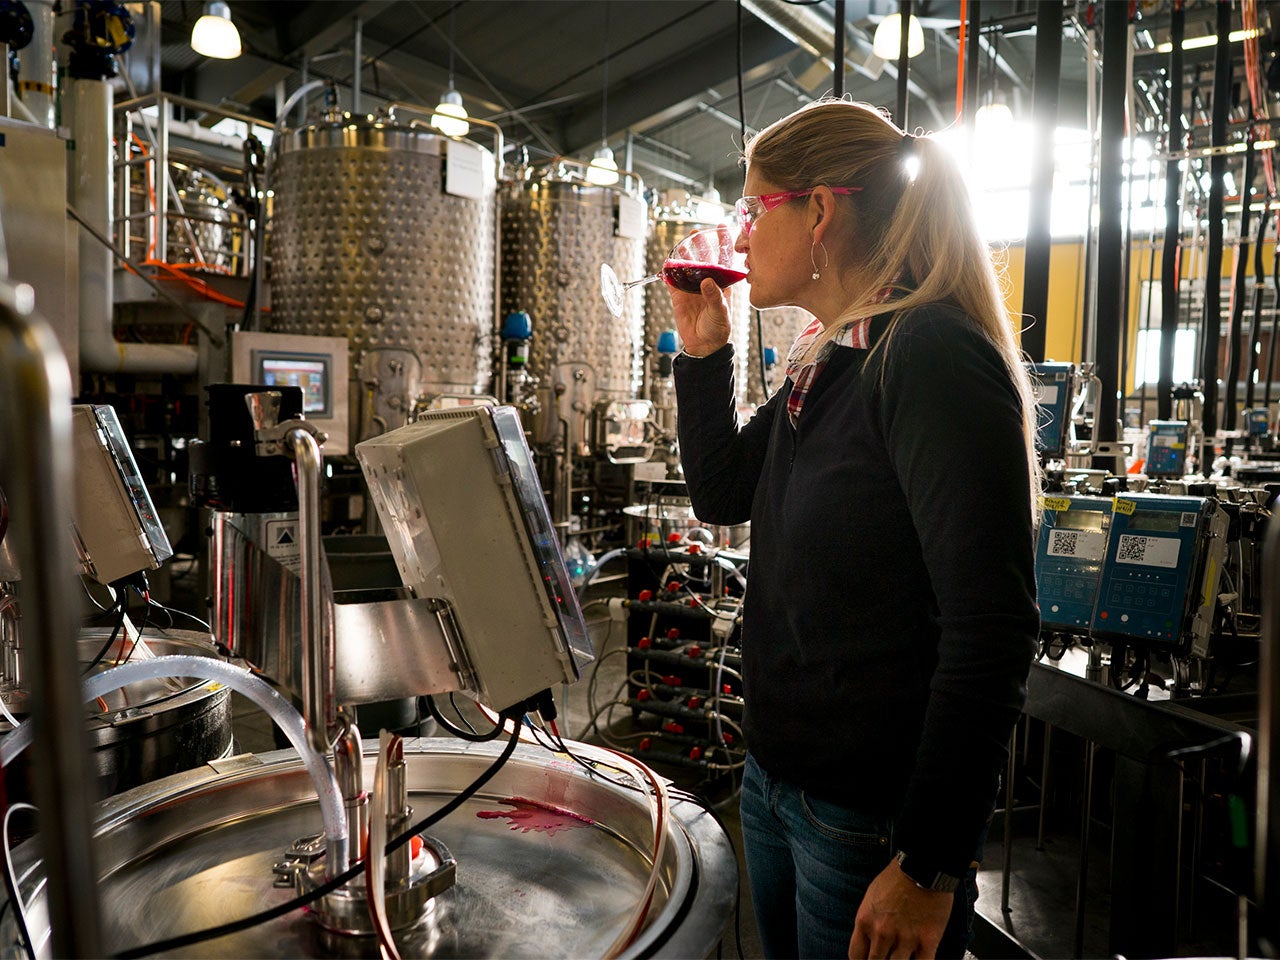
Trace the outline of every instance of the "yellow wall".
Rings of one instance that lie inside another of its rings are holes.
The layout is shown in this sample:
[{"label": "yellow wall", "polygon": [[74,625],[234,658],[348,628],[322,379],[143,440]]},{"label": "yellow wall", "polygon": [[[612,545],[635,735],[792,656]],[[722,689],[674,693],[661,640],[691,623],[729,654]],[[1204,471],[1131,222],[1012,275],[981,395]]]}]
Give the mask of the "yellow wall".
[{"label": "yellow wall", "polygon": [[[1045,340],[1045,360],[1080,362],[1081,329],[1084,305],[1085,260],[1083,242],[1053,243],[1051,249],[1048,312]],[[1126,394],[1134,389],[1133,375],[1138,325],[1142,310],[1142,283],[1150,277],[1161,278],[1162,239],[1155,240],[1155,263],[1151,264],[1151,244],[1147,238],[1131,245],[1129,269],[1128,362],[1129,379],[1125,386]],[[996,252],[997,265],[1004,273],[1007,306],[1016,316],[1021,311],[1023,296],[1025,249],[1020,245],[1012,245]],[[1226,247],[1223,253],[1221,277],[1231,278],[1235,253],[1233,247]],[[1274,243],[1268,240],[1264,245],[1264,269],[1270,277]],[[1183,276],[1187,278],[1190,268],[1190,252],[1184,249],[1182,257]],[[1246,305],[1245,324],[1251,309],[1250,301]],[[1252,276],[1252,250],[1247,267]],[[1203,251],[1198,265],[1203,266]],[[1227,333],[1225,321],[1221,332]]]}]

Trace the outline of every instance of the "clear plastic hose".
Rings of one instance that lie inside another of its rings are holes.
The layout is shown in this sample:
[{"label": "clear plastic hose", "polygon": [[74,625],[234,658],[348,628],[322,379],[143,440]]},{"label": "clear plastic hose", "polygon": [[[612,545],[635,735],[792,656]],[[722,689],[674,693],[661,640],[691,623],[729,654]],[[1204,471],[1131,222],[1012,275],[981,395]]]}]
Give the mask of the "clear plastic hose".
[{"label": "clear plastic hose", "polygon": [[[325,830],[328,874],[334,877],[349,866],[348,826],[342,798],[335,774],[326,755],[310,747],[303,718],[292,704],[265,682],[245,669],[213,658],[190,655],[172,655],[126,663],[88,678],[82,682],[82,696],[86,702],[141,680],[169,678],[196,678],[220,683],[245,696],[271,717],[298,753],[315,786]],[[32,740],[32,724],[28,719],[0,741],[0,764],[7,766]]]}]

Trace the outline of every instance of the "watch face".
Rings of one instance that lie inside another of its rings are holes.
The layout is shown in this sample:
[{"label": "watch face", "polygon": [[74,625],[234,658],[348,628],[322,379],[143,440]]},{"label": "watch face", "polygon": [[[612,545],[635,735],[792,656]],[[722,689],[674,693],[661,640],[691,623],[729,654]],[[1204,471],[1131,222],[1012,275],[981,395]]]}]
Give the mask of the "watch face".
[{"label": "watch face", "polygon": [[903,873],[920,888],[934,892],[952,893],[959,887],[960,879],[933,869],[926,868],[919,864],[909,855],[904,851],[899,851],[896,858]]}]

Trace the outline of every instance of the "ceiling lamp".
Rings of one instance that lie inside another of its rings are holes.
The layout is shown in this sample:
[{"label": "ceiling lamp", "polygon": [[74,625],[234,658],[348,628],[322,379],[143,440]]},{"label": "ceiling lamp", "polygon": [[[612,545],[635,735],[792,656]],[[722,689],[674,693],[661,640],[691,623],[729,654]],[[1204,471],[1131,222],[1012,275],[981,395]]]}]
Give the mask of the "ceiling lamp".
[{"label": "ceiling lamp", "polygon": [[586,178],[588,183],[600,186],[609,186],[617,183],[619,179],[618,167],[612,151],[607,144],[603,145],[596,151],[586,171]]},{"label": "ceiling lamp", "polygon": [[[881,20],[874,33],[873,46],[873,53],[882,60],[895,61],[899,58],[901,42],[901,15],[895,12]],[[919,21],[915,16],[911,15],[908,22],[908,42],[907,55],[911,59],[924,51],[924,40],[923,31]]]},{"label": "ceiling lamp", "polygon": [[1014,122],[1013,114],[1009,106],[1002,100],[995,100],[978,108],[974,120],[976,128],[988,133],[1001,133],[1011,128]]},{"label": "ceiling lamp", "polygon": [[449,84],[430,120],[430,125],[448,137],[465,137],[471,128],[467,120],[468,114],[463,104],[461,95],[454,87],[454,58],[456,31],[455,14],[456,6],[450,10],[449,40]]},{"label": "ceiling lamp", "polygon": [[443,94],[430,121],[431,126],[447,136],[454,137],[466,136],[470,128],[467,111],[463,105],[461,96],[451,83],[449,88]]},{"label": "ceiling lamp", "polygon": [[241,38],[232,20],[228,3],[217,1],[204,4],[204,14],[197,21],[192,31],[190,43],[193,50],[203,56],[219,59],[234,59],[242,54]]}]

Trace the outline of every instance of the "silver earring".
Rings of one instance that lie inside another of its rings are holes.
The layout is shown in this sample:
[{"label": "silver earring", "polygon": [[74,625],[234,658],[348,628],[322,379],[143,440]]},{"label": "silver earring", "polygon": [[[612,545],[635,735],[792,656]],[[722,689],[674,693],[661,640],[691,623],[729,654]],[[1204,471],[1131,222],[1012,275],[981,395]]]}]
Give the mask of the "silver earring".
[{"label": "silver earring", "polygon": [[[821,269],[825,269],[829,264],[829,257],[824,245],[820,242],[815,242],[811,247],[811,262],[813,267],[812,280],[816,281],[820,279],[821,273]],[[820,247],[823,251],[824,257],[824,261],[820,268],[816,261],[815,248]]]}]

